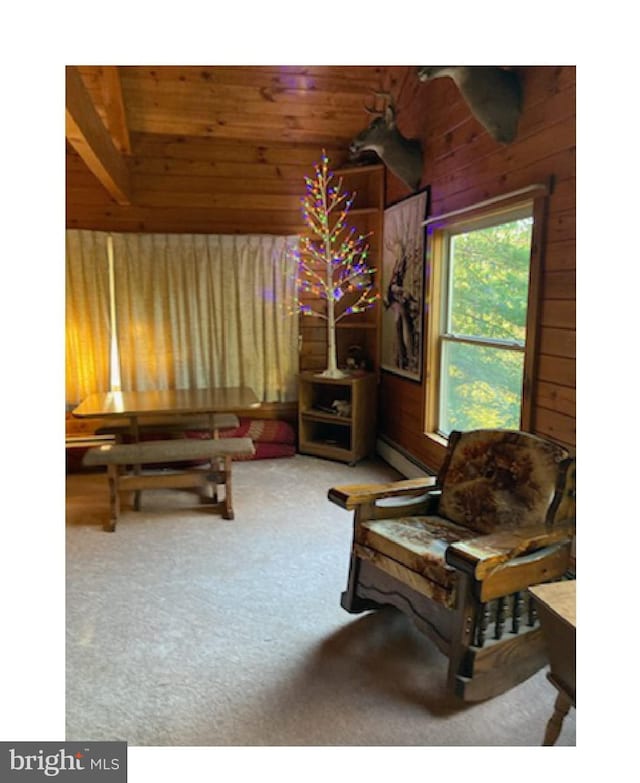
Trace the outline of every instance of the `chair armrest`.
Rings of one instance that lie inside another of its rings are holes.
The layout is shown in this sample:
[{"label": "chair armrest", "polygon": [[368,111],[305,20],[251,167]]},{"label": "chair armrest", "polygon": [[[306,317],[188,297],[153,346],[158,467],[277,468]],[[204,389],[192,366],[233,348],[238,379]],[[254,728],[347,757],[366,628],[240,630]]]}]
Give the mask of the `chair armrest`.
[{"label": "chair armrest", "polygon": [[438,489],[436,476],[430,476],[421,478],[404,480],[382,484],[344,485],[331,488],[328,493],[328,499],[332,502],[345,509],[352,510],[361,505],[374,502],[381,499],[395,497],[399,498],[414,497],[421,495],[428,491]]},{"label": "chair armrest", "polygon": [[553,545],[570,541],[575,533],[575,525],[571,519],[550,528],[543,526],[534,526],[504,530],[451,544],[446,551],[445,556],[447,563],[468,574],[476,580],[481,581],[491,574],[496,568],[514,559]]}]

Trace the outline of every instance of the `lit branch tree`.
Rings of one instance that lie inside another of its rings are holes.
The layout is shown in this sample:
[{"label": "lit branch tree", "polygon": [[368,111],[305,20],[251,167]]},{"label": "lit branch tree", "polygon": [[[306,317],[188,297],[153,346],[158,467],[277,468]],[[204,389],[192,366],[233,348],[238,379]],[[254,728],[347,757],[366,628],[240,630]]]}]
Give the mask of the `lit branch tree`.
[{"label": "lit branch tree", "polygon": [[[326,300],[326,313],[315,310],[311,305],[300,305],[300,312],[304,315],[314,316],[327,320],[328,348],[328,365],[322,376],[332,378],[343,378],[346,374],[337,368],[335,329],[336,323],[346,316],[363,311],[374,305],[379,296],[373,289],[373,268],[368,265],[367,258],[369,248],[366,235],[359,234],[355,228],[347,226],[346,219],[356,194],[342,193],[342,179],[333,185],[333,175],[328,169],[328,158],[323,150],[321,164],[314,164],[315,178],[305,177],[307,192],[302,200],[304,219],[313,236],[305,235],[301,239],[298,255],[299,291],[318,295]],[[338,314],[336,305],[346,296],[342,311]]]}]

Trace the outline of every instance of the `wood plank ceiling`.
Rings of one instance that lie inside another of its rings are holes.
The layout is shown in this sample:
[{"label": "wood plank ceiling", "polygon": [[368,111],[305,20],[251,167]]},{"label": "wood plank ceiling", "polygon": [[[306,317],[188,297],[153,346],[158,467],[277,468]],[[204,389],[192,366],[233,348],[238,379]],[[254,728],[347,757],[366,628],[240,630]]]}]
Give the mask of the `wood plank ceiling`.
[{"label": "wood plank ceiling", "polygon": [[351,139],[369,123],[364,105],[372,100],[371,91],[394,89],[383,66],[188,66],[68,66],[67,71],[66,125],[67,145],[67,226],[102,230],[228,233],[296,233],[303,228],[299,201],[304,191],[304,179],[325,148],[333,167],[349,163],[348,149]]}]

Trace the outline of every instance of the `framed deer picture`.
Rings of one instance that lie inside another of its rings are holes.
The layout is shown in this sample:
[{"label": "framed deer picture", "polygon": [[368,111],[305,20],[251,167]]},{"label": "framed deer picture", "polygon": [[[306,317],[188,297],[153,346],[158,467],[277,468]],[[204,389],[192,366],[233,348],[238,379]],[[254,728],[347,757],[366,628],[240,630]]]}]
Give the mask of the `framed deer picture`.
[{"label": "framed deer picture", "polygon": [[424,189],[389,206],[384,213],[382,268],[381,368],[416,381],[421,381],[423,361],[424,280],[425,260],[425,228],[422,224],[428,214],[429,188]]}]

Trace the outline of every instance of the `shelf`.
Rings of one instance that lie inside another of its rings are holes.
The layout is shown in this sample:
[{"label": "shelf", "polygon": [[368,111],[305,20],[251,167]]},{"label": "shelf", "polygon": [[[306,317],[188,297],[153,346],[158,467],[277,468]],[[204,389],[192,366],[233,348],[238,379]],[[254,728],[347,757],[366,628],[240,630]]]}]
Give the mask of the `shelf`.
[{"label": "shelf", "polygon": [[350,449],[341,447],[338,445],[325,441],[305,441],[300,444],[301,450],[304,453],[345,462],[356,462]]},{"label": "shelf", "polygon": [[380,163],[372,163],[374,164],[346,166],[336,169],[333,173],[337,176],[342,176],[362,174],[370,174],[375,173],[384,174],[384,164]]},{"label": "shelf", "polygon": [[339,416],[336,414],[330,414],[323,411],[313,409],[309,409],[301,412],[301,416],[305,419],[313,421],[320,421],[347,426],[351,425],[352,421],[351,417]]},{"label": "shelf", "polygon": [[377,217],[381,216],[380,215],[380,211],[378,207],[374,206],[370,207],[366,207],[354,208],[350,210],[349,215],[350,217],[363,216],[373,215]]},{"label": "shelf", "polygon": [[322,375],[323,370],[316,371],[305,371],[299,374],[303,381],[308,381],[319,384],[335,385],[349,387],[353,381],[365,376],[367,373],[363,371],[356,371],[342,378],[330,378]]},{"label": "shelf", "polygon": [[341,321],[336,324],[336,329],[377,329],[377,323],[367,322],[349,321],[345,322]]}]

